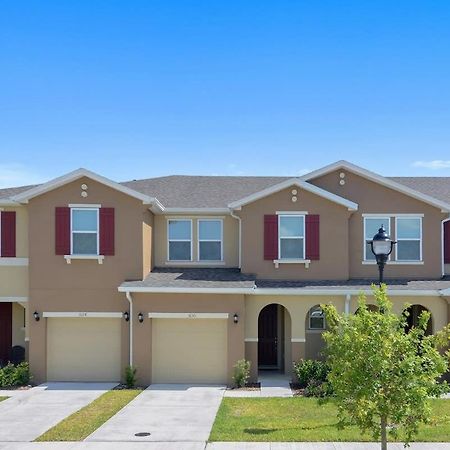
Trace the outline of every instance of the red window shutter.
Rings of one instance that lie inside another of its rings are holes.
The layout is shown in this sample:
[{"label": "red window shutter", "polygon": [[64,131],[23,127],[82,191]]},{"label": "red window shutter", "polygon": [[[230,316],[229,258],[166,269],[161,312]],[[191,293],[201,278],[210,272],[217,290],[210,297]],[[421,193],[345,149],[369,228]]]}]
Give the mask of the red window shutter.
[{"label": "red window shutter", "polygon": [[446,221],[448,222],[444,222],[444,263],[446,264],[450,264],[450,221]]},{"label": "red window shutter", "polygon": [[2,211],[1,214],[1,257],[16,257],[16,211]]},{"label": "red window shutter", "polygon": [[264,260],[273,260],[278,259],[278,215],[264,215]]},{"label": "red window shutter", "polygon": [[100,225],[100,255],[114,255],[115,225],[114,208],[100,208],[100,215],[99,219]]},{"label": "red window shutter", "polygon": [[55,255],[66,255],[70,254],[70,207],[55,207]]},{"label": "red window shutter", "polygon": [[320,260],[320,215],[306,215],[305,220],[306,246],[306,259],[315,260]]}]

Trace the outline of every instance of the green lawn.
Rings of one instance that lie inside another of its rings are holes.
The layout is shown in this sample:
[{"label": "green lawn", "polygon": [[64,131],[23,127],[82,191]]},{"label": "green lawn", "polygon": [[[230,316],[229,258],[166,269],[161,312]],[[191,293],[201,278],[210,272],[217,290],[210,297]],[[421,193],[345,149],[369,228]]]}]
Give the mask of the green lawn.
[{"label": "green lawn", "polygon": [[[333,402],[329,402],[323,405],[319,405],[317,399],[309,398],[295,397],[293,398],[224,398],[217,415],[210,437],[210,441],[279,441],[283,442],[298,441],[370,441],[374,439],[369,435],[362,435],[356,427],[349,427],[339,431],[336,427],[337,422],[336,415],[337,409]],[[450,400],[437,400],[432,400],[433,416],[433,424],[421,427],[416,440],[433,442],[450,441]]]},{"label": "green lawn", "polygon": [[76,412],[59,423],[36,439],[36,441],[81,441],[91,434],[138,395],[142,390],[134,389],[136,390],[112,390],[107,392],[88,405]]},{"label": "green lawn", "polygon": [[10,397],[0,396],[0,402],[5,400],[9,398]]}]

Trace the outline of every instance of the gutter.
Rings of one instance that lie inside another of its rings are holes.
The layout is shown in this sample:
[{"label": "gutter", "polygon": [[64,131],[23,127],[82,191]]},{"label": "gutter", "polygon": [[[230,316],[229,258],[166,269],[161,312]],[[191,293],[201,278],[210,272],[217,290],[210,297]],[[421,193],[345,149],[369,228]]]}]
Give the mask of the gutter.
[{"label": "gutter", "polygon": [[346,294],[346,296],[344,308],[344,312],[347,314],[351,313],[350,312],[350,308],[351,296],[350,294]]},{"label": "gutter", "polygon": [[130,291],[126,291],[125,293],[130,305],[130,315],[129,336],[129,365],[132,366],[133,364],[133,300]]}]

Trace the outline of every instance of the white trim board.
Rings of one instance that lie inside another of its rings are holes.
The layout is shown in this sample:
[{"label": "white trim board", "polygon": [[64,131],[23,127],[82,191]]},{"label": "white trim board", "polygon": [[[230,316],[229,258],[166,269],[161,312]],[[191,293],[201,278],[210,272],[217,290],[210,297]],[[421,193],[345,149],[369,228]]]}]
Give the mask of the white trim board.
[{"label": "white trim board", "polygon": [[258,338],[246,338],[245,337],[244,342],[254,343],[253,342],[257,343],[258,342]]},{"label": "white trim board", "polygon": [[157,206],[160,205],[156,198],[148,196],[139,192],[129,188],[100,175],[83,168],[80,168],[61,176],[11,197],[11,200],[21,203],[28,203],[29,200],[33,198],[69,183],[85,177],[109,187],[130,196],[140,200],[145,204]]},{"label": "white trim board", "polygon": [[343,169],[370,180],[401,193],[434,206],[444,212],[450,212],[450,204],[439,200],[394,181],[344,160],[341,160],[299,177],[300,180],[307,181],[317,178],[339,169]]},{"label": "white trim board", "polygon": [[28,301],[28,297],[18,297],[10,296],[12,297],[2,296],[4,297],[0,297],[0,302],[3,303],[5,302],[10,303],[8,302],[15,303],[27,303]]},{"label": "white trim board", "polygon": [[0,260],[0,266],[28,266],[29,264],[29,259],[25,257],[1,257]]},{"label": "white trim board", "polygon": [[306,339],[304,338],[291,338],[291,342],[294,343],[305,343],[306,341]]},{"label": "white trim board", "polygon": [[304,190],[346,207],[351,211],[356,211],[358,208],[358,204],[307,182],[299,178],[292,178],[279,183],[243,198],[228,205],[230,209],[241,209],[241,207],[260,199],[264,198],[270,195],[278,192],[289,187],[296,186]]},{"label": "white trim board", "polygon": [[48,318],[122,318],[124,313],[120,312],[43,312],[41,317]]},{"label": "white trim board", "polygon": [[180,313],[158,312],[148,312],[148,318],[157,319],[229,319],[229,313],[210,313],[192,312]]}]

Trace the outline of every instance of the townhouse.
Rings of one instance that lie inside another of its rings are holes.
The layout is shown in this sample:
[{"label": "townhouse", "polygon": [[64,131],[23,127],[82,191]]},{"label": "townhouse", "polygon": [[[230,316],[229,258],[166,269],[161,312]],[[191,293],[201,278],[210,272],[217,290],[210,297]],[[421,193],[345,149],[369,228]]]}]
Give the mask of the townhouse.
[{"label": "townhouse", "polygon": [[367,243],[382,224],[397,243],[386,267],[386,278],[395,310],[400,313],[407,301],[411,306],[410,327],[425,307],[432,315],[429,333],[444,327],[450,319],[450,178],[384,177],[342,160],[301,177],[214,177],[172,176],[118,183],[82,168],[41,185],[0,190],[0,362],[10,359],[12,349],[24,348],[36,381],[119,381],[127,364],[136,365],[140,382],[230,383],[235,361],[245,358],[252,362],[252,379],[257,379],[259,369],[271,369],[291,373],[292,362],[302,357],[320,359],[326,322],[319,305],[333,301],[342,312],[355,313],[359,293],[366,292],[372,302],[370,286],[377,278],[377,268]]}]

